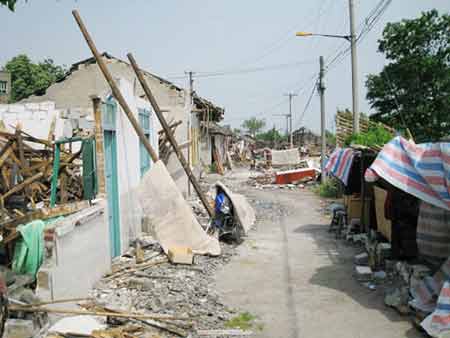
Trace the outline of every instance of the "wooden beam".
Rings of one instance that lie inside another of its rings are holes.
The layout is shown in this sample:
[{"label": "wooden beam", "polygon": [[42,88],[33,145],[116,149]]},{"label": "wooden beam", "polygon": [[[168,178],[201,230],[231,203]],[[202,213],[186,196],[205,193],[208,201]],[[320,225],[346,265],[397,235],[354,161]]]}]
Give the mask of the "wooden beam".
[{"label": "wooden beam", "polygon": [[104,144],[104,136],[102,124],[101,107],[101,101],[99,97],[92,97],[94,111],[95,129],[95,139],[96,145],[95,149],[96,153],[97,174],[98,184],[98,191],[99,195],[105,195],[106,193],[105,167]]},{"label": "wooden beam", "polygon": [[32,183],[33,182],[43,177],[43,173],[39,173],[35,175],[29,178],[28,178],[21,183],[15,186],[0,197],[4,200],[8,197],[22,190]]},{"label": "wooden beam", "polygon": [[140,69],[131,53],[130,52],[127,56],[144,91],[148,100],[149,100],[164,130],[166,135],[170,142],[178,158],[180,163],[198,195],[203,205],[207,211],[210,217],[214,217],[214,210],[203,192],[200,185],[192,171],[190,166],[183,153],[179,148],[178,142],[175,138],[173,133],[164,116],[161,111],[157,102]]}]

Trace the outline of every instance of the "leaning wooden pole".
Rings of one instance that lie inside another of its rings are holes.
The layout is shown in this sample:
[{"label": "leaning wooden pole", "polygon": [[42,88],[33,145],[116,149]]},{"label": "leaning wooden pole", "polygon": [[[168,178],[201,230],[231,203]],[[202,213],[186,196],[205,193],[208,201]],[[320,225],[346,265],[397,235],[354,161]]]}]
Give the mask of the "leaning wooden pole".
[{"label": "leaning wooden pole", "polygon": [[84,24],[77,10],[73,10],[72,13],[81,31],[99,66],[103,74],[111,88],[114,97],[119,103],[124,111],[137,134],[140,140],[143,144],[154,162],[158,162],[158,155],[152,147],[148,139],[145,135],[143,131],[123,96],[120,91],[112,76],[106,66],[91,37]]},{"label": "leaning wooden pole", "polygon": [[163,114],[145,79],[132,54],[130,52],[127,56],[147,97],[151,104],[169,140],[185,172],[197,193],[203,204],[206,209],[211,217],[214,215],[214,211],[202,191],[200,186],[191,169],[184,155],[180,149],[179,145],[174,136],[172,131]]}]

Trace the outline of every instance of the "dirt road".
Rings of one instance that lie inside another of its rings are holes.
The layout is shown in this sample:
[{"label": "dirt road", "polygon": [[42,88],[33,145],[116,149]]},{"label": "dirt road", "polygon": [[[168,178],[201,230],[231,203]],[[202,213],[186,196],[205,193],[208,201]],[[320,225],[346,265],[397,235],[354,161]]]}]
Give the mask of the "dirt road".
[{"label": "dirt road", "polygon": [[[238,184],[247,196],[255,201],[259,217],[257,224],[244,244],[239,247],[239,254],[217,274],[216,284],[222,295],[225,303],[234,306],[257,316],[264,327],[256,333],[255,337],[286,338],[309,337],[340,337],[344,338],[369,337],[374,338],[423,337],[409,322],[407,318],[399,316],[395,311],[384,306],[383,301],[382,290],[371,291],[356,282],[353,276],[353,256],[360,250],[341,241],[337,241],[327,231],[328,221],[319,213],[320,204],[318,198],[312,193],[305,190],[288,191],[284,190],[259,190]],[[239,179],[245,178],[245,172],[238,173]]]}]

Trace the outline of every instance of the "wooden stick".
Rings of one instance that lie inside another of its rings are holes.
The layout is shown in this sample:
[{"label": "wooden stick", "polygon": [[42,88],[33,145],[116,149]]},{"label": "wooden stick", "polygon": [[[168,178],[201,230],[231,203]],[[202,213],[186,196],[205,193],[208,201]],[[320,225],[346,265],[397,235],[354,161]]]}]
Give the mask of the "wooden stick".
[{"label": "wooden stick", "polygon": [[116,83],[112,77],[94,43],[81,18],[77,10],[73,10],[72,13],[80,29],[104,76],[111,88],[114,97],[118,101],[133,127],[138,136],[141,141],[154,162],[158,162],[158,156],[153,148],[150,143],[132,112],[125,99],[121,93]]},{"label": "wooden stick", "polygon": [[185,157],[181,150],[164,116],[143,75],[132,54],[130,52],[127,56],[145,93],[153,108],[177,156],[180,162],[180,163],[202,202],[210,217],[214,217],[214,211],[209,202],[204,194]]},{"label": "wooden stick", "polygon": [[2,198],[5,199],[13,194],[18,192],[25,188],[30,184],[35,181],[43,177],[43,173],[41,172],[29,178],[28,178],[18,185],[15,186],[3,195]]},{"label": "wooden stick", "polygon": [[77,302],[86,301],[90,301],[93,299],[91,298],[72,298],[70,299],[64,299],[52,301],[36,303],[23,305],[25,307],[38,307],[46,305],[60,304],[65,303]]},{"label": "wooden stick", "polygon": [[31,313],[40,312],[58,314],[81,315],[91,316],[108,317],[124,318],[146,320],[150,319],[157,320],[190,320],[190,318],[185,316],[177,316],[158,314],[148,314],[148,315],[132,313],[121,313],[102,311],[90,311],[80,310],[58,309],[53,309],[42,307],[27,307],[23,306],[11,305],[9,308],[10,311],[19,311]]},{"label": "wooden stick", "polygon": [[160,259],[162,260],[146,263],[144,263],[140,265],[137,265],[133,267],[129,267],[119,270],[115,272],[111,275],[103,279],[106,281],[110,281],[111,280],[119,277],[136,271],[145,269],[151,266],[162,264],[168,262],[167,258]]}]

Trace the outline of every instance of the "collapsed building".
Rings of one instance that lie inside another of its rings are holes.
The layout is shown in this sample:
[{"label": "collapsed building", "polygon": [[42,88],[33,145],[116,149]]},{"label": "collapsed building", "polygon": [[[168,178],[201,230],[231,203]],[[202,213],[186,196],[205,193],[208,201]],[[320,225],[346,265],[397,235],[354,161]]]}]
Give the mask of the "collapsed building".
[{"label": "collapsed building", "polygon": [[[22,189],[14,189],[3,198],[8,203],[16,194],[25,197],[23,205],[10,210],[7,218],[2,221],[3,239],[10,243],[26,230],[17,228],[19,224],[29,224],[36,220],[53,220],[52,227],[46,226],[45,237],[46,257],[41,257],[45,264],[36,272],[38,294],[44,298],[78,297],[84,295],[100,277],[110,270],[112,258],[119,256],[126,251],[142,230],[143,212],[137,192],[142,177],[154,165],[144,146],[135,133],[101,73],[94,57],[73,64],[64,78],[49,87],[44,95],[30,97],[14,104],[0,105],[0,113],[3,124],[3,138],[2,159],[12,167],[10,171]],[[211,144],[208,133],[201,133],[201,122],[216,123],[223,118],[224,110],[194,94],[193,108],[189,96],[185,90],[151,73],[144,72],[145,78],[156,98],[185,156],[197,174],[202,170],[200,143]],[[138,83],[131,65],[104,52],[102,58],[113,75],[119,88],[153,148],[159,153],[165,152],[165,164],[178,190],[186,197],[188,190],[188,178],[160,131],[161,125]],[[25,149],[36,147],[47,153],[48,161],[36,162],[37,155],[30,151],[22,164],[13,156],[22,144]],[[36,204],[25,186],[32,183],[40,188],[44,197]],[[85,179],[78,192],[73,191],[73,178],[79,176],[78,181]],[[91,142],[100,129],[102,146],[98,147]],[[223,139],[214,139],[216,149],[224,149]],[[49,173],[40,181],[35,177],[42,169]],[[91,186],[91,194],[86,194],[87,181]],[[34,170],[25,175],[27,168]]]}]

